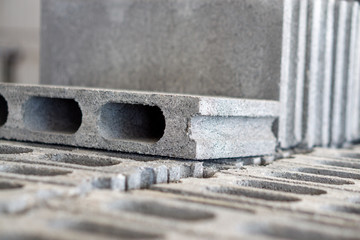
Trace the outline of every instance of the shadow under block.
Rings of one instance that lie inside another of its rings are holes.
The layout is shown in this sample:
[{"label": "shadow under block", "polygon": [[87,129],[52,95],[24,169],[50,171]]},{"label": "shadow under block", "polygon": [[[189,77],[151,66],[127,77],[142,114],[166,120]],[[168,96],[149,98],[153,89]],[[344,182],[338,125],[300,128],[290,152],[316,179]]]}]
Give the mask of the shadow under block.
[{"label": "shadow under block", "polygon": [[65,85],[162,92],[275,100],[279,100],[283,15],[283,0],[213,0],[209,1],[199,0],[77,0],[42,0],[41,59],[41,84]]},{"label": "shadow under block", "polygon": [[191,159],[211,159],[266,155],[274,154],[276,144],[276,139],[273,134],[272,129],[273,121],[278,117],[279,105],[277,101],[211,97],[147,92],[140,92],[84,88],[32,85],[0,84],[0,138],[67,145],[90,148],[110,150]]}]

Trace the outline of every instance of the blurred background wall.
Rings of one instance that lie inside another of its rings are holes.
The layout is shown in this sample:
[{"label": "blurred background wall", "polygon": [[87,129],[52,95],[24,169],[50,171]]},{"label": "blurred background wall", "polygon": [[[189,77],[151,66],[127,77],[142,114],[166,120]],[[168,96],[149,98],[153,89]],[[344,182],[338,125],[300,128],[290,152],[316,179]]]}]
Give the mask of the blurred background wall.
[{"label": "blurred background wall", "polygon": [[0,81],[9,81],[21,83],[39,83],[39,66],[40,32],[40,0],[0,0],[0,77]]}]

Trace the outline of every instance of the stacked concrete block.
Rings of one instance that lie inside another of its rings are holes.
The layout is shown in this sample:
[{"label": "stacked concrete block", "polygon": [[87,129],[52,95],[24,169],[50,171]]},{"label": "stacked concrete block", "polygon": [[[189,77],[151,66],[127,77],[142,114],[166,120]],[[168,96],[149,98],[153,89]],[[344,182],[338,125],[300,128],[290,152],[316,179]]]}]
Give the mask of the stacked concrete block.
[{"label": "stacked concrete block", "polygon": [[0,134],[1,138],[93,148],[192,159],[209,159],[267,155],[275,154],[276,140],[271,129],[273,122],[278,116],[278,102],[274,101],[207,97],[184,95],[176,95],[147,92],[135,92],[67,87],[32,86],[28,85],[0,84],[0,93],[4,107],[0,115],[4,119]]},{"label": "stacked concrete block", "polygon": [[[359,3],[355,1],[336,1],[311,0],[307,1],[285,1],[285,6],[292,6],[284,12],[282,74],[281,96],[280,100],[282,105],[279,132],[279,140],[282,148],[288,148],[294,146],[301,146],[309,148],[316,146],[341,146],[346,142],[351,142],[359,139],[359,83],[359,36],[358,32],[359,24]],[[291,16],[291,20],[284,21]],[[288,40],[290,35],[292,41]]]}]

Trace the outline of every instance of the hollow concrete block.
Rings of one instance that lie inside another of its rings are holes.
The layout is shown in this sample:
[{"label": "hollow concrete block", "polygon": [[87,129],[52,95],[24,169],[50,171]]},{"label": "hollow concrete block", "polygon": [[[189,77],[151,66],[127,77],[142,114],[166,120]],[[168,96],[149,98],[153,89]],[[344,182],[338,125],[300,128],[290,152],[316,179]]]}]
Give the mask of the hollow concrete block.
[{"label": "hollow concrete block", "polygon": [[4,120],[0,128],[0,138],[67,145],[90,148],[110,150],[193,159],[210,159],[265,155],[270,155],[274,153],[277,141],[273,135],[272,128],[273,121],[278,117],[279,104],[275,101],[223,98],[169,94],[82,88],[0,84],[0,95],[3,100],[0,109],[0,118]]}]

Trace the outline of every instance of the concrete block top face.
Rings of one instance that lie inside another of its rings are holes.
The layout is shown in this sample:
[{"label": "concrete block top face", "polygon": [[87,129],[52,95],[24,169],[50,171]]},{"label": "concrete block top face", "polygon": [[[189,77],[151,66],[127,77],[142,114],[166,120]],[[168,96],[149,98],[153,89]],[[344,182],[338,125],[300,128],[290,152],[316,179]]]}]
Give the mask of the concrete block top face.
[{"label": "concrete block top face", "polygon": [[276,140],[271,130],[273,122],[278,115],[279,107],[277,101],[210,97],[187,95],[98,89],[33,85],[0,84],[0,117],[4,123],[0,127],[0,138],[67,145],[90,148],[183,158],[188,159],[206,159],[227,158],[273,154],[276,146]]},{"label": "concrete block top face", "polygon": [[93,0],[42,0],[42,19],[41,84],[66,85],[177,93],[276,100],[279,98],[282,39],[283,0],[214,0],[210,1],[198,0],[109,0],[105,1]]}]

